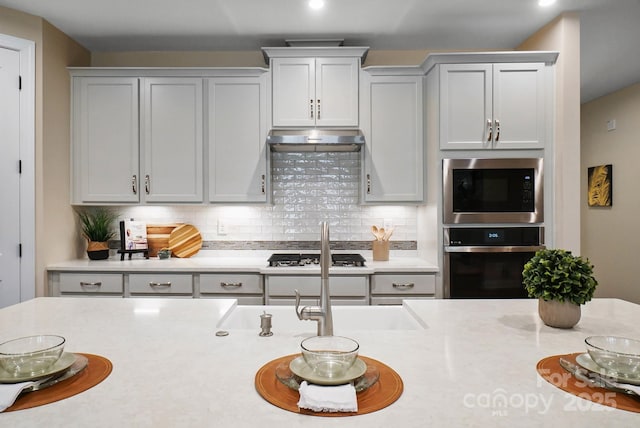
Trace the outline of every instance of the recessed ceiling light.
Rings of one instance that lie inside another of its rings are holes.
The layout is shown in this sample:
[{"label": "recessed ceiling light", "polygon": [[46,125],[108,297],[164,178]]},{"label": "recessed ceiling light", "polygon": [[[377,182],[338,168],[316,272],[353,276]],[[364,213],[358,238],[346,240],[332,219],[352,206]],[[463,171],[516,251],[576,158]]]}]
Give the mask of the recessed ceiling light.
[{"label": "recessed ceiling light", "polygon": [[310,0],[308,4],[310,8],[315,9],[320,9],[324,7],[324,0]]},{"label": "recessed ceiling light", "polygon": [[552,5],[557,1],[555,0],[539,0],[538,2],[539,6],[545,7],[548,6]]}]

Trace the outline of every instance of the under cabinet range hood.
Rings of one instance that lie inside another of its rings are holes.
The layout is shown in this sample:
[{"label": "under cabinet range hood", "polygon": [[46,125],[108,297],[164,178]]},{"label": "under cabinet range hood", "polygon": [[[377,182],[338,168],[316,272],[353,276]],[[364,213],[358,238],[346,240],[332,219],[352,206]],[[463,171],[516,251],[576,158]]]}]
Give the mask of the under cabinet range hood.
[{"label": "under cabinet range hood", "polygon": [[271,130],[268,135],[266,140],[272,151],[283,152],[355,152],[360,151],[365,142],[364,136],[360,130],[355,130],[351,129],[345,130],[331,130],[312,128],[314,129],[278,130]]}]

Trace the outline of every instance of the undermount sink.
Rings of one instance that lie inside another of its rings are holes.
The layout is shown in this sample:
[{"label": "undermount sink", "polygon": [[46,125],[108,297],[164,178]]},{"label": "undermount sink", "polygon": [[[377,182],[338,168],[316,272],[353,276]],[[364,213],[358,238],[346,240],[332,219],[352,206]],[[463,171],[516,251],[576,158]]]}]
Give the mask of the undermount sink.
[{"label": "undermount sink", "polygon": [[[421,330],[427,327],[425,323],[417,317],[405,306],[333,306],[332,310],[334,330],[335,334],[339,334],[343,331],[360,330]],[[293,306],[243,306],[233,305],[217,324],[217,328],[229,330],[239,329],[260,331],[260,316],[265,312],[272,315],[272,329],[275,333],[279,331],[288,332],[316,332],[316,322],[299,320]]]}]

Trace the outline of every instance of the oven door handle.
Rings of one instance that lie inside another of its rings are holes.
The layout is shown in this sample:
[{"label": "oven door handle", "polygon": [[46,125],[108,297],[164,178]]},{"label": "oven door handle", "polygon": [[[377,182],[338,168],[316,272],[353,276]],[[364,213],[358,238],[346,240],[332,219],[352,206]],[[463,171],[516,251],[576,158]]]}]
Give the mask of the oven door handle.
[{"label": "oven door handle", "polygon": [[535,252],[546,248],[545,246],[444,246],[444,253],[510,253],[531,252]]}]

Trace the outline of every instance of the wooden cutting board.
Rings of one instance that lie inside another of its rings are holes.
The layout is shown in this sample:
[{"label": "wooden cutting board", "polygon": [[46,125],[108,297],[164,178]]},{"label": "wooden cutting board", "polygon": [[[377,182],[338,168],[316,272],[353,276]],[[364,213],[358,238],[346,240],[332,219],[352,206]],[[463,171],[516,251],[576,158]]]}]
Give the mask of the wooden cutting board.
[{"label": "wooden cutting board", "polygon": [[169,248],[169,238],[172,231],[181,224],[176,223],[172,223],[170,224],[147,224],[147,238],[149,253],[149,257],[156,257],[159,250],[165,248]]},{"label": "wooden cutting board", "polygon": [[200,250],[202,246],[202,238],[200,233],[195,226],[187,224],[182,224],[174,229],[170,234],[168,242],[168,246],[172,251],[173,255],[180,258],[187,258],[192,256]]}]

